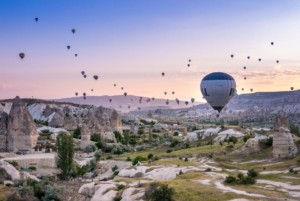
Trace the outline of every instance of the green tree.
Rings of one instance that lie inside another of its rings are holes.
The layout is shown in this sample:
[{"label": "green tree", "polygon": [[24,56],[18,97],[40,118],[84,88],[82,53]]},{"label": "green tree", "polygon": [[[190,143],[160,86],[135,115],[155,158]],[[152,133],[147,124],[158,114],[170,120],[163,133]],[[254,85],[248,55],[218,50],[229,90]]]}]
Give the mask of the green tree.
[{"label": "green tree", "polygon": [[291,133],[300,137],[300,133],[299,128],[297,125],[293,124],[292,123],[289,127]]},{"label": "green tree", "polygon": [[60,167],[61,173],[60,172],[61,179],[65,180],[69,178],[72,169],[74,164],[74,158],[73,160],[74,154],[74,147],[73,138],[72,136],[67,134],[68,133],[60,133],[57,137],[56,141],[57,155],[57,165],[59,169]]}]

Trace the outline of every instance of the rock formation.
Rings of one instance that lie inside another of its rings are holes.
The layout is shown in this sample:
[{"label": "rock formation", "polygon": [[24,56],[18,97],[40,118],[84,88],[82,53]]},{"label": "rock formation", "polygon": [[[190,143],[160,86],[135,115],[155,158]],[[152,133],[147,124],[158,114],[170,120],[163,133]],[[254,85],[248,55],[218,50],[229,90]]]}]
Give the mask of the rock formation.
[{"label": "rock formation", "polygon": [[285,158],[294,157],[298,151],[298,150],[294,143],[292,136],[288,128],[288,124],[286,118],[282,116],[278,116],[276,119],[274,127],[273,142],[273,157],[276,158]]},{"label": "rock formation", "polygon": [[28,111],[25,105],[19,97],[16,97],[13,102],[10,112],[8,116],[4,113],[2,114],[1,119],[0,127],[1,131],[0,136],[2,142],[0,148],[1,150],[10,151],[16,152],[21,150],[23,151],[27,151],[31,152],[36,145],[37,144],[38,132],[32,117]]}]

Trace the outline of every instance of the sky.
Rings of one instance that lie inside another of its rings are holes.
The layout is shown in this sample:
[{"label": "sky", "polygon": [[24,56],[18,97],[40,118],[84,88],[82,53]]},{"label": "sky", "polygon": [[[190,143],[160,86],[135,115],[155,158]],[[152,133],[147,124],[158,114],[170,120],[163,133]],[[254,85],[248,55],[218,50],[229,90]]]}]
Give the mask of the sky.
[{"label": "sky", "polygon": [[[186,101],[193,97],[198,101],[203,101],[199,85],[205,75],[212,72],[225,72],[231,74],[236,81],[238,94],[249,93],[251,88],[256,92],[271,91],[288,91],[293,86],[295,90],[300,89],[300,22],[300,1],[294,0],[180,0],[46,0],[0,0],[0,99],[16,96],[42,98],[46,99],[72,97],[77,93],[81,94],[85,92],[89,95],[119,95],[126,92],[130,95],[134,95],[161,98],[176,98],[170,93],[175,90],[175,97]],[[22,60],[18,57],[20,52],[24,52],[26,57]],[[81,71],[86,71],[87,79],[82,78]],[[188,59],[192,59],[191,66],[187,67]],[[76,28],[76,33],[72,35],[71,28]],[[99,79],[95,81],[92,75],[98,75]],[[263,60],[258,63],[258,57]],[[229,57],[234,53],[234,58]],[[163,71],[165,76],[160,76]],[[39,21],[35,22],[37,16]],[[70,50],[66,49],[70,45]],[[277,65],[276,60],[280,61]],[[246,66],[247,70],[242,69]],[[165,90],[168,94],[164,95]]]}]

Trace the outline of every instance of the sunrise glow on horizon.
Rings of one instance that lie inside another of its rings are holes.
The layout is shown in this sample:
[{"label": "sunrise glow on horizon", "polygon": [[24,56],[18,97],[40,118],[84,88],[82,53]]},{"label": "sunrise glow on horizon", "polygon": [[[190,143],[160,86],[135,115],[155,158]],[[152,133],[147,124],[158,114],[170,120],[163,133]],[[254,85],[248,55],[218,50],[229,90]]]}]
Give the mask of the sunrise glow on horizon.
[{"label": "sunrise glow on horizon", "polygon": [[[270,91],[289,91],[292,86],[296,90],[300,89],[300,59],[299,55],[300,41],[299,35],[300,31],[300,1],[293,0],[285,1],[250,0],[242,1],[166,0],[162,1],[144,0],[89,1],[83,0],[42,0],[0,0],[0,98],[29,97],[49,99],[74,97],[76,92],[86,92],[88,96],[115,95],[122,95],[125,91],[131,95],[161,98],[189,100],[193,97],[198,101],[203,101],[199,87],[201,79],[208,73],[219,71],[231,74],[236,80],[238,94],[249,93],[252,87],[255,92]],[[22,61],[18,56],[21,51],[27,55]],[[87,79],[83,78],[80,73],[83,69],[87,74]],[[92,75],[98,75],[99,79],[95,81]],[[71,33],[72,28],[76,28],[76,34]],[[39,21],[35,22],[35,17],[39,17]],[[187,67],[189,58],[191,67]],[[229,57],[234,53],[234,58]],[[160,75],[165,71],[165,76]],[[269,44],[274,41],[274,45]],[[66,49],[70,45],[70,50]],[[116,83],[117,87],[112,86]],[[168,94],[164,95],[165,90]],[[173,90],[176,94],[172,95]]]}]

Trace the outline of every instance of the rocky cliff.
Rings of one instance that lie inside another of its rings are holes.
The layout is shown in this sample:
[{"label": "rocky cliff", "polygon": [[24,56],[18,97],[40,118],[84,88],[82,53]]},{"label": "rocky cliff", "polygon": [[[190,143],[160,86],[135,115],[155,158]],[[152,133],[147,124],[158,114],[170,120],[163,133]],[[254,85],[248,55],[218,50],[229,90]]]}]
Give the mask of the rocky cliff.
[{"label": "rocky cliff", "polygon": [[26,150],[31,151],[33,147],[35,147],[37,142],[38,134],[36,126],[32,117],[27,108],[20,98],[18,96],[13,100],[9,115],[3,112],[1,115],[0,128],[1,150],[12,151]]},{"label": "rocky cliff", "polygon": [[[67,130],[74,130],[84,125],[86,126],[85,132],[88,131],[88,133],[84,133],[84,135],[90,135],[96,133],[100,135],[102,139],[109,141],[115,141],[114,133],[112,132],[116,130],[121,131],[122,122],[121,117],[115,110],[107,108],[100,106],[99,107],[86,105],[81,105],[69,103],[60,103],[51,101],[47,101],[30,99],[24,99],[23,101],[25,102],[28,110],[34,120],[39,124],[50,125],[48,126],[59,128],[64,128]],[[1,102],[0,107],[0,113],[6,111],[11,111],[10,104],[12,100],[6,100]],[[2,124],[0,119],[0,134],[1,132],[1,128],[6,126]]]}]

